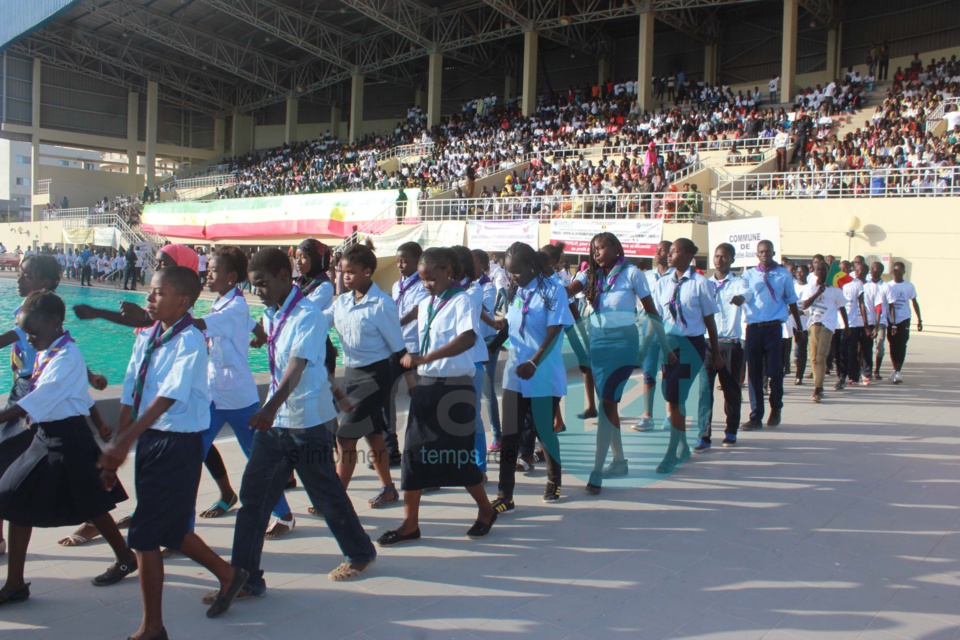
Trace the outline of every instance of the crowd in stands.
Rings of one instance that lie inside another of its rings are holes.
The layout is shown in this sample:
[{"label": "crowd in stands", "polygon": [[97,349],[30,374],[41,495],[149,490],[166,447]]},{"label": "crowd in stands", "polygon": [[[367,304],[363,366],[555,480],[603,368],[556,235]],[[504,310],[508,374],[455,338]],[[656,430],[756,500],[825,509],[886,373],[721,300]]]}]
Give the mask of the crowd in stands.
[{"label": "crowd in stands", "polygon": [[[797,138],[797,166],[785,172],[782,177],[758,179],[743,177],[749,184],[747,190],[768,197],[888,196],[893,197],[924,195],[953,195],[960,192],[960,115],[953,106],[945,115],[946,125],[941,135],[927,130],[927,117],[946,99],[960,96],[960,62],[957,58],[932,60],[926,65],[916,56],[907,69],[897,68],[886,96],[861,127],[839,138],[836,134]],[[853,83],[853,72],[848,69],[846,83]]]}]

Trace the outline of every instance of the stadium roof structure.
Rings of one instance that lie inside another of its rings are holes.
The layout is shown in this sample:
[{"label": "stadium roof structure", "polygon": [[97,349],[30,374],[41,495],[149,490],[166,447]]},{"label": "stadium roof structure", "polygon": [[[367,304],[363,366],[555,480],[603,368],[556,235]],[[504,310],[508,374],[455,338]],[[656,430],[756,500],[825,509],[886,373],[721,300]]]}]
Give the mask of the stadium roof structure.
[{"label": "stadium roof structure", "polygon": [[[7,50],[138,91],[150,80],[159,84],[164,101],[208,113],[250,112],[294,96],[329,105],[344,104],[348,80],[357,75],[401,86],[420,86],[427,57],[434,52],[467,69],[516,68],[517,47],[502,46],[504,40],[535,29],[544,40],[602,57],[614,32],[635,31],[638,14],[652,10],[659,20],[706,43],[718,37],[720,8],[759,0],[75,0],[7,0],[11,14],[24,16],[0,28],[0,43]],[[805,9],[828,20],[837,0],[800,0]]]}]

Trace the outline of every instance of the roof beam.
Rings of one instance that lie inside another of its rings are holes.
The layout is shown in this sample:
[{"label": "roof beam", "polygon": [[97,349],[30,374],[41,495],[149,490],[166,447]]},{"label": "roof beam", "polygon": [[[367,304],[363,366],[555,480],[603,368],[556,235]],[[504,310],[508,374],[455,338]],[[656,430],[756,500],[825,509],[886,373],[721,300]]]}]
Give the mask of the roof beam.
[{"label": "roof beam", "polygon": [[840,22],[842,9],[840,0],[799,0],[800,6],[813,15],[819,21],[829,28],[833,28]]}]

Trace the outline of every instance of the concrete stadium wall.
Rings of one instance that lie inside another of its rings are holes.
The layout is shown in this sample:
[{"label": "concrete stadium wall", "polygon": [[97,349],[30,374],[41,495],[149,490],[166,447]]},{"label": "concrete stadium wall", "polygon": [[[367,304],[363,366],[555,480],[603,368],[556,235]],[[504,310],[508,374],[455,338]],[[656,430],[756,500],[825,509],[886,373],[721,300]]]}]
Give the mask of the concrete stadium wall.
[{"label": "concrete stadium wall", "polygon": [[18,246],[25,250],[29,246],[35,246],[54,245],[62,242],[62,224],[58,221],[39,221],[31,222],[0,223],[0,240],[11,253]]},{"label": "concrete stadium wall", "polygon": [[51,203],[59,204],[66,195],[70,207],[90,207],[105,197],[112,198],[118,194],[141,194],[144,187],[145,176],[140,174],[134,175],[105,171],[93,171],[76,168],[40,165],[40,179],[51,179]]}]

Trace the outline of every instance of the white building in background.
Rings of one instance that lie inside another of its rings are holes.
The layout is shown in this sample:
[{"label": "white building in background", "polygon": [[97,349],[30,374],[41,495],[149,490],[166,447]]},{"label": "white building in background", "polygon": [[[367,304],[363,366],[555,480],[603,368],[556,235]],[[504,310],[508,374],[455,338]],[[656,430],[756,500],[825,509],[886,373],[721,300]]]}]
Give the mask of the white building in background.
[{"label": "white building in background", "polygon": [[0,138],[0,202],[4,202],[0,209],[0,219],[29,220],[31,215],[31,203],[33,188],[31,183],[32,165],[32,155],[31,144],[27,142],[14,141]]}]

